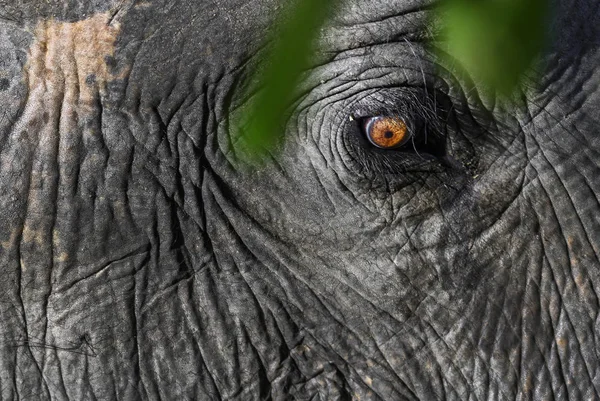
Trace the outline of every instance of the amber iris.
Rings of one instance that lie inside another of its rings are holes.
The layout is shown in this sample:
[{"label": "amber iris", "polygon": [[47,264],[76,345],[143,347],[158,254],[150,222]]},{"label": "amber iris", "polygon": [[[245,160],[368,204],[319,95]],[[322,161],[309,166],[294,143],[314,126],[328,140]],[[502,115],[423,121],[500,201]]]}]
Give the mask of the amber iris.
[{"label": "amber iris", "polygon": [[384,149],[389,149],[398,147],[406,143],[410,137],[407,126],[400,118],[392,117],[380,117],[371,117],[365,121],[365,133],[370,142],[377,147]]}]

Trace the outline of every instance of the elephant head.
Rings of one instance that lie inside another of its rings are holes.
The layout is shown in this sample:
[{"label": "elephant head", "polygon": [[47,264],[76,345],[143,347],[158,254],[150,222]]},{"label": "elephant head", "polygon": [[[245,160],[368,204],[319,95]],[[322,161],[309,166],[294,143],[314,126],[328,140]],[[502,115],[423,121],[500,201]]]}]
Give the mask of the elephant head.
[{"label": "elephant head", "polygon": [[0,399],[284,400],[596,399],[599,391],[600,192],[599,71],[600,8],[589,0],[559,1],[550,27],[554,41],[540,56],[533,79],[525,80],[513,105],[485,89],[454,64],[431,51],[439,39],[431,2],[342,0],[320,32],[316,49],[290,102],[279,146],[258,168],[246,168],[242,127],[260,87],[252,77],[270,47],[264,40],[283,4],[272,0],[35,2],[0,2],[0,284]]}]

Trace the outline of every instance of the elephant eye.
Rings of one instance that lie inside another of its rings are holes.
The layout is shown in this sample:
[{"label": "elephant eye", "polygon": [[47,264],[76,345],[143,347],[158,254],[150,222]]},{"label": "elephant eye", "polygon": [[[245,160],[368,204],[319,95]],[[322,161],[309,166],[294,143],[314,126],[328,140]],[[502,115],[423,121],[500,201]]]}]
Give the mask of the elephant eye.
[{"label": "elephant eye", "polygon": [[376,116],[363,119],[362,128],[364,134],[370,143],[375,146],[382,149],[394,149],[400,147],[408,142],[411,137],[411,134],[406,124],[402,119],[395,117]]}]

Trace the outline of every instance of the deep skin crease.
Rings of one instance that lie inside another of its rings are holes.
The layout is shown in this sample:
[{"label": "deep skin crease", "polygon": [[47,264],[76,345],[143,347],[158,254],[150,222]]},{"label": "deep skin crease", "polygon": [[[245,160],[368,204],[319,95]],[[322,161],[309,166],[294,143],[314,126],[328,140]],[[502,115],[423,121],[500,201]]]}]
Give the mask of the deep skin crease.
[{"label": "deep skin crease", "polygon": [[[526,81],[516,108],[478,87],[455,66],[434,56],[436,35],[429,25],[432,5],[416,1],[344,1],[322,32],[312,68],[302,78],[279,149],[259,169],[247,169],[240,154],[243,143],[235,129],[258,89],[251,73],[266,55],[265,37],[281,5],[272,1],[223,1],[73,2],[0,1],[0,398],[4,400],[162,400],[436,400],[537,400],[594,399],[599,397],[600,171],[599,5],[591,1],[560,2],[551,25],[553,43],[541,56],[536,80]],[[374,149],[362,135],[359,120],[374,116],[401,116],[412,130],[430,138],[420,151]]]}]

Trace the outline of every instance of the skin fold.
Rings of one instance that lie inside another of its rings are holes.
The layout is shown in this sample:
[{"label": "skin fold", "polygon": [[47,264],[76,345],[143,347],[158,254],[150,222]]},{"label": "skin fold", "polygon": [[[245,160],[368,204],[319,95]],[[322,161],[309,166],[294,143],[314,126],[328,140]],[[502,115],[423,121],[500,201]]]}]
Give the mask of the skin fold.
[{"label": "skin fold", "polygon": [[[551,41],[511,102],[481,88],[451,60],[440,56],[443,21],[432,20],[432,2],[342,0],[321,32],[311,63],[292,97],[280,145],[260,166],[252,168],[243,157],[243,125],[259,85],[253,74],[267,57],[273,20],[284,4],[271,0],[29,1],[0,2],[0,400],[590,400],[599,398],[600,184],[600,85],[600,8],[594,1],[558,1],[549,28]],[[402,117],[425,144],[400,150],[378,150],[365,140],[360,121],[373,116]]]}]

